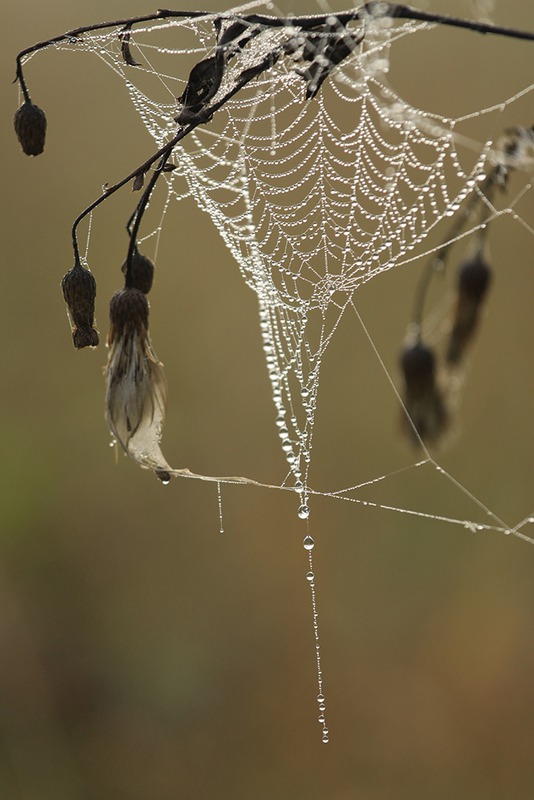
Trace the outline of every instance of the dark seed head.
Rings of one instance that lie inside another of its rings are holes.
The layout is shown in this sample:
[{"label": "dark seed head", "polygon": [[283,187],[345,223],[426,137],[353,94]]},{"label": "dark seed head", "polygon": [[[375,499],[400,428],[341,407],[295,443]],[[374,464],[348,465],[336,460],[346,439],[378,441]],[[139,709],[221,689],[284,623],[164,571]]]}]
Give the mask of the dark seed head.
[{"label": "dark seed head", "polygon": [[27,99],[19,108],[15,114],[14,121],[15,131],[23,150],[26,155],[33,156],[41,154],[44,149],[47,123],[46,116],[43,110]]},{"label": "dark seed head", "polygon": [[89,346],[93,347],[98,345],[98,334],[95,328],[94,314],[96,291],[96,281],[91,272],[78,263],[65,274],[61,283],[64,298],[66,302],[71,323],[74,346],[79,349]]},{"label": "dark seed head", "polygon": [[148,328],[148,319],[149,309],[148,302],[144,293],[137,288],[126,288],[116,291],[110,302],[110,321],[111,327],[109,339],[111,344],[117,338],[129,333],[133,334],[146,335]]},{"label": "dark seed head", "polygon": [[434,385],[435,379],[435,357],[433,351],[421,342],[417,342],[403,350],[401,356],[401,366],[405,382],[407,396],[419,396],[425,393]]},{"label": "dark seed head", "polygon": [[475,333],[483,303],[491,282],[491,269],[484,258],[480,255],[461,264],[458,271],[457,296],[454,318],[446,355],[447,363],[452,364],[457,364],[461,361]]},{"label": "dark seed head", "polygon": [[491,268],[481,255],[475,258],[467,261],[460,265],[458,272],[458,291],[460,295],[468,296],[479,303],[482,302],[491,282]]},{"label": "dark seed head", "polygon": [[436,381],[436,366],[435,357],[431,349],[420,342],[404,349],[401,356],[401,366],[405,384],[404,401],[409,421],[404,416],[404,427],[415,443],[419,442],[417,435],[425,442],[431,443],[437,441],[447,428],[448,416],[444,401]]},{"label": "dark seed head", "polygon": [[78,349],[81,349],[87,347],[96,347],[99,343],[98,331],[93,327],[80,327],[73,330],[72,334],[74,346]]},{"label": "dark seed head", "polygon": [[125,276],[125,284],[126,288],[135,288],[146,294],[149,292],[152,286],[155,268],[150,259],[142,254],[135,247],[132,257],[131,262],[128,269],[128,261],[125,261],[122,267],[122,271]]}]

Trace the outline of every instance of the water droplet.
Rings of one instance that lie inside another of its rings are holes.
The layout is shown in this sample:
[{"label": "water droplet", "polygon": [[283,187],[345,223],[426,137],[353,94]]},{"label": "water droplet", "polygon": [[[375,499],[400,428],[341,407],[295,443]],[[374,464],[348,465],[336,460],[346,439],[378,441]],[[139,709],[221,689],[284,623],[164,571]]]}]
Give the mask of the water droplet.
[{"label": "water droplet", "polygon": [[325,699],[324,695],[321,693],[317,696],[317,700],[319,703],[323,703]]},{"label": "water droplet", "polygon": [[309,535],[308,535],[304,538],[303,543],[303,545],[304,549],[308,550],[308,551],[313,549],[315,544],[313,538]]},{"label": "water droplet", "polygon": [[325,721],[325,715],[321,713],[318,718],[319,723],[323,724]]},{"label": "water droplet", "polygon": [[326,744],[327,743],[329,742],[329,737],[327,735],[323,735],[322,738],[322,742]]},{"label": "water droplet", "polygon": [[301,519],[308,519],[308,518],[310,514],[310,510],[309,508],[305,503],[298,508],[298,517]]},{"label": "water droplet", "polygon": [[311,571],[309,571],[306,575],[306,579],[310,582],[312,582],[314,579],[314,573]]},{"label": "water droplet", "polygon": [[168,485],[170,483],[171,477],[168,471],[160,469],[159,469],[155,471],[155,473],[158,478],[164,485]]}]

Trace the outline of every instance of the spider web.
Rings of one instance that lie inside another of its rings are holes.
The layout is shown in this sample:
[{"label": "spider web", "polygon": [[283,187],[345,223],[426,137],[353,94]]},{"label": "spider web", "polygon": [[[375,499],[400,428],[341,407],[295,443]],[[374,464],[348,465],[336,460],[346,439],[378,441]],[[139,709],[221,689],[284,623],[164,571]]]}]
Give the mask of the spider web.
[{"label": "spider web", "polygon": [[[529,182],[499,206],[485,196],[481,188],[489,172],[500,164],[516,169],[532,167],[532,156],[522,151],[511,165],[501,145],[489,138],[481,142],[470,134],[470,122],[483,123],[533,93],[531,84],[495,104],[457,117],[430,113],[405,100],[388,82],[390,54],[401,42],[432,27],[426,24],[365,17],[343,28],[334,14],[327,22],[327,39],[323,28],[304,31],[298,24],[245,26],[246,43],[228,35],[236,16],[257,8],[251,5],[224,14],[154,20],[131,28],[108,28],[53,42],[56,47],[83,50],[98,56],[124,82],[132,102],[159,149],[173,139],[183,108],[178,100],[186,95],[193,66],[212,57],[225,34],[230,43],[220,83],[209,102],[220,107],[208,122],[192,129],[173,149],[172,170],[163,174],[167,187],[160,221],[138,241],[159,240],[163,221],[174,203],[191,198],[210,217],[258,301],[261,338],[274,401],[276,426],[288,469],[285,479],[274,486],[241,477],[217,477],[170,469],[160,450],[164,387],[161,376],[150,417],[128,441],[127,453],[143,466],[159,472],[216,482],[220,532],[223,528],[222,483],[249,483],[298,495],[298,515],[308,525],[303,545],[307,555],[316,655],[319,718],[323,742],[328,742],[312,554],[314,543],[309,527],[310,502],[318,496],[464,527],[471,531],[498,531],[534,543],[523,529],[534,521],[532,514],[509,526],[435,459],[422,442],[421,457],[406,466],[330,492],[312,487],[310,479],[322,365],[344,317],[357,320],[402,407],[402,400],[356,303],[356,290],[376,276],[440,251],[444,241],[451,245],[508,214],[532,236],[534,229],[516,210]],[[427,470],[465,498],[474,510],[471,520],[370,499],[375,486]],[[474,196],[487,208],[483,222],[468,218],[464,230],[447,234],[448,224]],[[331,35],[340,37],[348,53],[333,69],[324,54]],[[161,368],[151,348],[150,359],[159,376]],[[134,373],[140,365],[130,357],[127,364]],[[327,67],[326,81],[319,87],[321,74]],[[312,45],[313,60],[304,53]],[[240,86],[247,73],[254,78]]]},{"label": "spider web", "polygon": [[[345,313],[358,314],[353,300],[356,289],[379,274],[421,257],[422,242],[429,241],[428,254],[438,250],[434,236],[474,192],[501,156],[493,140],[479,144],[462,133],[462,124],[502,110],[532,90],[530,84],[505,102],[455,118],[429,113],[406,102],[388,83],[390,52],[397,42],[429,28],[429,24],[368,18],[346,27],[359,43],[342,63],[336,66],[314,99],[306,100],[305,93],[310,81],[303,58],[303,40],[298,26],[263,27],[228,59],[214,103],[228,95],[248,69],[253,71],[271,56],[273,63],[223,104],[208,124],[197,127],[176,146],[172,158],[174,170],[165,174],[167,185],[164,216],[174,202],[192,198],[210,217],[238,265],[245,282],[257,295],[262,342],[276,413],[276,425],[288,468],[287,477],[276,488],[298,493],[300,518],[308,518],[310,497],[316,494],[359,503],[356,493],[362,486],[384,481],[389,475],[333,492],[318,491],[309,484],[322,361]],[[217,43],[216,14],[198,18],[159,20],[134,27],[130,47],[138,66],[126,64],[117,30],[95,31],[67,45],[95,53],[124,81],[133,103],[159,149],[176,133],[176,117],[192,66],[213,55]],[[532,541],[521,529],[533,519],[529,516],[511,528],[438,465],[425,447],[422,458],[408,469],[430,465],[490,516],[484,524],[380,504],[380,508],[467,525],[470,529],[506,531]],[[144,467],[168,469],[159,449],[160,418],[151,443],[145,437],[131,453]],[[169,472],[219,482],[231,481],[264,484],[248,479],[195,475],[184,469]],[[510,204],[502,208],[491,205],[486,223],[512,210]],[[223,21],[218,36],[230,27],[232,19]],[[160,225],[143,237],[159,237]],[[251,5],[231,13],[249,13]]]}]

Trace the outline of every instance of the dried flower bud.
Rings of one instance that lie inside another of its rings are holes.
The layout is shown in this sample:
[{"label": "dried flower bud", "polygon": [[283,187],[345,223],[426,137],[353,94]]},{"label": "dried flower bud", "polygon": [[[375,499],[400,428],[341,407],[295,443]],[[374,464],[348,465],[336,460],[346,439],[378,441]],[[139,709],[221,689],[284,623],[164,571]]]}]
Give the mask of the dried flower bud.
[{"label": "dried flower bud", "polygon": [[148,329],[148,321],[149,309],[148,302],[143,292],[135,288],[126,288],[116,291],[110,302],[110,330],[108,341],[110,345],[117,339],[127,334],[135,334],[139,336],[146,336]]},{"label": "dried flower bud", "polygon": [[73,344],[78,350],[86,347],[96,347],[99,343],[99,338],[97,330],[94,328],[85,327],[75,328],[72,332]]},{"label": "dried flower bud", "polygon": [[467,347],[475,334],[481,309],[491,281],[491,269],[482,256],[478,256],[463,263],[458,269],[457,299],[454,319],[446,355],[447,363],[456,364],[460,362],[464,355]]},{"label": "dried flower bud", "polygon": [[436,381],[436,370],[435,357],[431,349],[420,342],[403,349],[401,357],[401,366],[405,383],[404,404],[412,425],[405,418],[405,427],[416,443],[418,441],[415,431],[424,442],[434,442],[438,440],[446,429],[448,422],[448,417],[444,402]]},{"label": "dried flower bud", "polygon": [[41,154],[44,150],[46,129],[47,123],[46,116],[43,110],[29,100],[26,100],[19,108],[15,114],[14,119],[14,123],[15,131],[23,150],[26,155],[33,156]]},{"label": "dried flower bud", "polygon": [[146,294],[150,291],[153,282],[155,266],[150,259],[142,254],[135,247],[132,257],[129,269],[127,260],[123,263],[122,270],[125,276],[125,284],[126,288],[134,288],[139,290]]},{"label": "dried flower bud", "polygon": [[74,346],[79,349],[89,346],[94,347],[98,345],[98,333],[95,327],[94,314],[96,291],[96,280],[89,270],[76,263],[74,267],[65,274],[61,282],[64,299],[67,304],[69,317],[71,325]]}]

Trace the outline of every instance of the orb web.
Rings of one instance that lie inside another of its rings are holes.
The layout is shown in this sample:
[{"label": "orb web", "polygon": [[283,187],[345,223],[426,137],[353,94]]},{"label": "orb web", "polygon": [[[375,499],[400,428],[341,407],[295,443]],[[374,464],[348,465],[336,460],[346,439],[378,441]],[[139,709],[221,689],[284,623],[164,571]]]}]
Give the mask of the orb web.
[{"label": "orb web", "polygon": [[[276,424],[291,479],[283,482],[301,493],[300,505],[307,506],[315,418],[323,356],[359,285],[409,259],[411,254],[446,217],[453,216],[477,186],[494,154],[491,140],[477,148],[457,135],[458,119],[430,114],[405,102],[388,84],[389,53],[397,41],[429,27],[426,23],[395,23],[391,20],[368,17],[342,29],[359,43],[331,73],[313,100],[306,99],[307,82],[302,57],[304,41],[300,27],[289,25],[273,28],[250,25],[250,41],[234,49],[213,102],[228,95],[248,69],[254,71],[269,57],[273,63],[226,101],[209,122],[194,129],[173,151],[173,171],[165,175],[168,187],[166,210],[177,200],[191,197],[210,217],[238,265],[244,280],[257,296],[263,348],[276,411]],[[122,78],[146,128],[160,148],[175,134],[177,109],[192,65],[211,56],[217,43],[216,18],[208,15],[197,19],[160,20],[135,28],[130,45],[137,67],[126,63],[116,30],[87,34],[75,45],[95,52]],[[218,36],[230,27],[232,21],[222,21]]]}]

